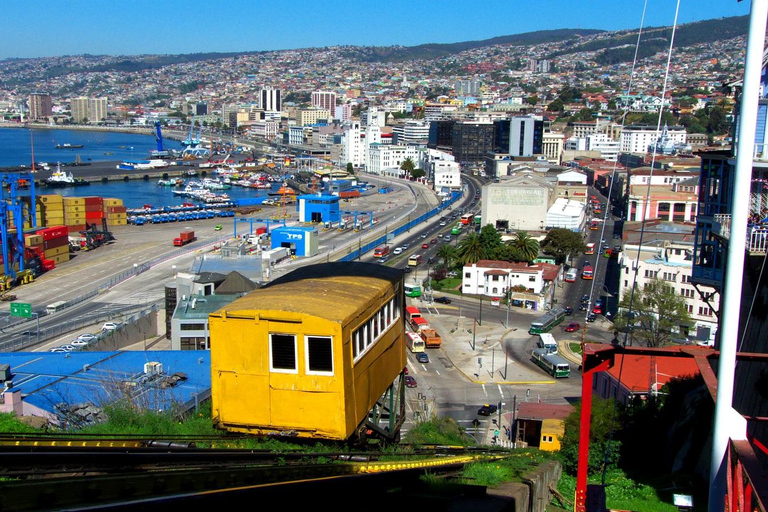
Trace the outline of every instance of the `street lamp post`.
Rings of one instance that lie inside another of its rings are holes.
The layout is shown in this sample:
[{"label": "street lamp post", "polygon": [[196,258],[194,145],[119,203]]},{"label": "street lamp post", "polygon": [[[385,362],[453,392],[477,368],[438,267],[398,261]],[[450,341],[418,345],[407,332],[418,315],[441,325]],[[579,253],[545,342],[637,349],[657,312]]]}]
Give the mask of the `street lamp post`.
[{"label": "street lamp post", "polygon": [[483,296],[481,293],[480,298],[480,303],[479,316],[478,325],[482,325],[482,308],[483,300]]}]

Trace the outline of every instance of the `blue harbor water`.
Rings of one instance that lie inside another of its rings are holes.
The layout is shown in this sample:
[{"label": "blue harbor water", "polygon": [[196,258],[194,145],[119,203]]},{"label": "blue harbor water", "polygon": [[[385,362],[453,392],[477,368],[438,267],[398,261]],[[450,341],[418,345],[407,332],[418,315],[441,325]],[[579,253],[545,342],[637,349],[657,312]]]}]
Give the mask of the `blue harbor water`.
[{"label": "blue harbor water", "polygon": [[[148,159],[150,150],[157,149],[156,140],[149,127],[146,135],[126,133],[56,129],[0,128],[0,167],[30,166],[32,160],[30,135],[34,140],[34,154],[36,163],[46,162],[54,169],[57,162],[66,163],[75,162],[79,155],[81,163]],[[174,187],[159,186],[156,179],[146,180],[95,182],[88,186],[52,189],[41,187],[36,190],[37,194],[59,194],[65,196],[96,196],[122,199],[126,208],[140,208],[147,204],[155,208],[178,205],[186,202],[201,203],[173,193]],[[259,203],[271,192],[277,190],[281,184],[274,183],[271,190],[238,187],[214,192],[227,194],[234,203]],[[164,148],[169,149],[183,149],[178,141],[164,139]],[[56,149],[56,144],[84,145],[82,149]],[[77,167],[63,167],[64,171],[71,172],[77,177]],[[191,179],[200,181],[200,177]]]},{"label": "blue harbor water", "polygon": [[[81,162],[140,160],[148,158],[150,150],[157,149],[156,137],[148,126],[145,134],[79,130],[56,129],[0,128],[0,167],[7,167],[24,165],[29,167],[32,162],[32,150],[34,145],[34,159],[36,163],[45,162],[53,166],[56,162],[67,163],[75,162],[79,156]],[[178,141],[164,139],[164,148],[169,149],[183,149]],[[57,144],[83,145],[83,148],[65,149],[56,149]]]},{"label": "blue harbor water", "polygon": [[[173,194],[172,190],[181,190],[183,189],[157,185],[157,180],[132,180],[128,182],[118,181],[103,183],[94,183],[88,186],[51,189],[38,188],[36,194],[59,194],[65,196],[98,196],[108,198],[119,198],[127,208],[140,208],[147,204],[155,208],[166,206],[180,205],[186,202],[197,204],[203,204],[190,198]],[[248,188],[234,186],[230,189],[212,192],[219,194],[224,193],[228,195],[232,201],[239,204],[246,203],[250,204],[266,198],[269,192],[279,189],[281,183],[272,183],[272,190]],[[199,177],[191,179],[199,181]]]}]

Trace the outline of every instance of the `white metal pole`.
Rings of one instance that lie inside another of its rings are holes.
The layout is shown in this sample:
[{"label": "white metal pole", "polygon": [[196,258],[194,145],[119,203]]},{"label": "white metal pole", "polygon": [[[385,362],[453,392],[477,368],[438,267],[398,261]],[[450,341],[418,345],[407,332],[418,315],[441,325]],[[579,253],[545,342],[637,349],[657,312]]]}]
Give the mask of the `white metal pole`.
[{"label": "white metal pole", "polygon": [[733,141],[737,150],[733,194],[731,200],[731,229],[722,301],[724,305],[720,328],[720,353],[718,369],[718,384],[715,410],[713,442],[710,473],[709,512],[723,511],[726,488],[726,452],[729,439],[746,439],[746,422],[732,408],[739,322],[745,253],[747,239],[748,201],[750,190],[757,118],[757,110],[768,9],[768,0],[751,0],[750,22],[745,61],[745,68],[738,126],[738,140]]}]

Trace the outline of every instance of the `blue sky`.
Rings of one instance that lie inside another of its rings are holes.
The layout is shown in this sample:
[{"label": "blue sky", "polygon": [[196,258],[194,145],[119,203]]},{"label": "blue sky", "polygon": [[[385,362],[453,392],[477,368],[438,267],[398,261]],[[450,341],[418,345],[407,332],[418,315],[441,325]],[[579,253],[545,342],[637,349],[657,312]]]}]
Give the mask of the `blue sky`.
[{"label": "blue sky", "polygon": [[[0,33],[0,59],[82,54],[132,55],[137,54],[217,52],[266,50],[343,45],[415,45],[434,42],[443,43],[485,39],[498,36],[557,28],[590,28],[610,30],[636,28],[640,25],[644,0],[538,0],[522,2],[489,0],[455,2],[443,0],[391,0],[385,1],[353,0],[288,1],[236,0],[66,0],[7,0],[0,8],[3,29]],[[731,0],[681,0],[679,23],[749,14],[750,1]],[[676,3],[671,0],[648,0],[645,26],[672,25]]]}]

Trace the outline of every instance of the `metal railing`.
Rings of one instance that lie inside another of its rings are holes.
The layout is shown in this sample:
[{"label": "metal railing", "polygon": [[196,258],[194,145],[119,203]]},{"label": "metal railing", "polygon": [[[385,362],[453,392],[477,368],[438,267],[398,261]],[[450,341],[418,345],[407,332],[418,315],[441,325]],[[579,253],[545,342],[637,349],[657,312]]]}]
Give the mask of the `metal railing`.
[{"label": "metal railing", "polygon": [[[756,254],[764,254],[768,253],[768,228],[761,225],[752,225],[747,227],[747,237],[746,248],[749,253]],[[713,216],[716,223],[713,230],[716,234],[724,238],[730,238],[731,228],[731,214],[716,214]]]}]

